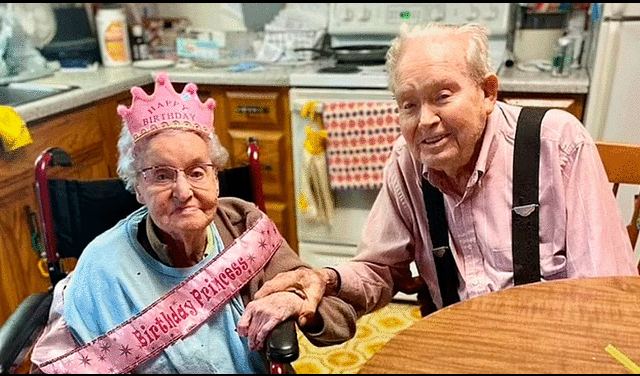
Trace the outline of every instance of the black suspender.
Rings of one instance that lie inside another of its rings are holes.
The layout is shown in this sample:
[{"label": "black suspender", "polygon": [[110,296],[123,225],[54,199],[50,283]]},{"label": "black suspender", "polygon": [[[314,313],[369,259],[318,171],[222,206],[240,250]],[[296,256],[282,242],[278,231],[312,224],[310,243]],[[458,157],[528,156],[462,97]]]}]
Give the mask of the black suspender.
[{"label": "black suspender", "polygon": [[[548,108],[524,107],[521,112],[517,123],[514,150],[513,179],[512,242],[514,281],[516,285],[540,281],[539,250],[539,205],[538,200],[540,137],[541,121]],[[448,228],[442,193],[423,178],[422,186],[438,279],[444,307],[459,301],[458,289],[458,273],[448,239]]]},{"label": "black suspender", "polygon": [[512,234],[512,250],[514,277],[514,285],[517,285],[540,281],[539,234],[539,171],[540,137],[541,121],[548,108],[523,107],[517,122],[514,150],[513,173]]},{"label": "black suspender", "polygon": [[459,301],[459,295],[457,289],[459,283],[458,274],[452,252],[449,246],[448,227],[444,204],[444,198],[441,192],[430,184],[426,179],[423,179],[423,192],[427,213],[429,227],[433,248],[434,258],[440,290],[444,306],[450,305]]}]

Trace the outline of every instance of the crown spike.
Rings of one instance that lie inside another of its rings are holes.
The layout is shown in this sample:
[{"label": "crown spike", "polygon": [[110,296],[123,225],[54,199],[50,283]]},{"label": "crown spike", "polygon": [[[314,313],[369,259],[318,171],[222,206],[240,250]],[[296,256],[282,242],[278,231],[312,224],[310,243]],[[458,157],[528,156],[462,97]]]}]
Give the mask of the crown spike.
[{"label": "crown spike", "polygon": [[142,88],[136,87],[131,88],[132,98],[132,105],[128,108],[123,105],[118,105],[117,112],[125,121],[130,132],[135,142],[147,135],[163,129],[190,129],[205,133],[209,136],[214,132],[213,122],[214,118],[215,101],[210,97],[203,105],[197,95],[197,85],[188,82],[181,95],[176,92],[166,72],[159,72],[156,76],[154,94],[148,95]]}]

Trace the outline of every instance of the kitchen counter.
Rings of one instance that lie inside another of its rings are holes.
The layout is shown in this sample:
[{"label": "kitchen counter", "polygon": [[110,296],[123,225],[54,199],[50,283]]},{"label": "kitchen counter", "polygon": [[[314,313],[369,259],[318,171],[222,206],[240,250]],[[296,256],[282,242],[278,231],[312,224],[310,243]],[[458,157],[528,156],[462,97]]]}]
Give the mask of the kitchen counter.
[{"label": "kitchen counter", "polygon": [[[76,85],[78,89],[15,107],[15,109],[27,123],[90,103],[128,90],[133,86],[140,86],[152,83],[156,70],[142,69],[129,66],[113,68],[100,68],[96,71],[78,72],[58,71],[52,76],[34,80],[35,83]],[[309,64],[304,66],[278,65],[267,66],[262,70],[250,72],[232,72],[225,68],[166,68],[172,82],[193,82],[197,84],[226,85],[291,86],[290,77],[292,73],[309,71]],[[550,93],[576,93],[587,94],[589,86],[589,79],[586,69],[574,71],[567,77],[553,77],[550,72],[524,72],[515,67],[510,68],[502,67],[499,71],[500,91]]]},{"label": "kitchen counter", "polygon": [[500,79],[500,90],[504,91],[514,92],[557,93],[587,94],[589,89],[589,77],[586,68],[571,70],[568,76],[564,77],[556,77],[552,75],[550,71],[540,71],[534,72],[524,71],[514,66],[508,68],[503,65],[498,71],[498,75]]},{"label": "kitchen counter", "polygon": [[[142,86],[153,82],[157,70],[144,69],[127,66],[123,67],[100,68],[96,71],[58,71],[54,75],[32,81],[33,83],[73,85],[79,88],[74,90],[14,107],[26,123],[37,120],[105,98],[128,90],[133,86]],[[224,68],[170,68],[166,69],[172,82],[193,82],[197,84],[226,85],[288,86],[289,82],[288,77],[295,68],[291,66],[269,66],[262,70],[250,72],[232,72]]]}]

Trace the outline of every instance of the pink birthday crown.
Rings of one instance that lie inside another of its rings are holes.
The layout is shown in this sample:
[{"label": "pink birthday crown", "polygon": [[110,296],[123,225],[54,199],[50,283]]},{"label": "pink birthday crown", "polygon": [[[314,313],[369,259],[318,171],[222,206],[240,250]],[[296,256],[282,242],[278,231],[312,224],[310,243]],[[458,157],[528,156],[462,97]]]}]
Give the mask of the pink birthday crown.
[{"label": "pink birthday crown", "polygon": [[216,103],[211,97],[203,104],[197,96],[197,86],[192,83],[188,83],[180,94],[175,91],[166,72],[159,72],[156,76],[154,93],[150,95],[146,94],[144,90],[139,87],[131,87],[132,106],[128,108],[124,105],[118,105],[117,110],[118,114],[125,120],[128,128],[135,142],[147,135],[163,129],[189,129],[202,132],[210,136],[214,131],[213,121],[214,117],[213,113]]}]

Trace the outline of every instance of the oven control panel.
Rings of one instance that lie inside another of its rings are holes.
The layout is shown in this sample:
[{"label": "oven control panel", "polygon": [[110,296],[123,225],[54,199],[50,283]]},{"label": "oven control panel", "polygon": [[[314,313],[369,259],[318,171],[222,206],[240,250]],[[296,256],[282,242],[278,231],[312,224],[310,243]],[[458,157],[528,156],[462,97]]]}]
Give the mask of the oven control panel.
[{"label": "oven control panel", "polygon": [[400,25],[404,23],[411,25],[425,25],[431,22],[439,22],[453,24],[457,24],[474,22],[482,24],[487,27],[491,36],[502,36],[507,35],[510,3],[372,3],[330,3],[330,8],[328,32],[333,35],[342,34],[397,34]]}]

